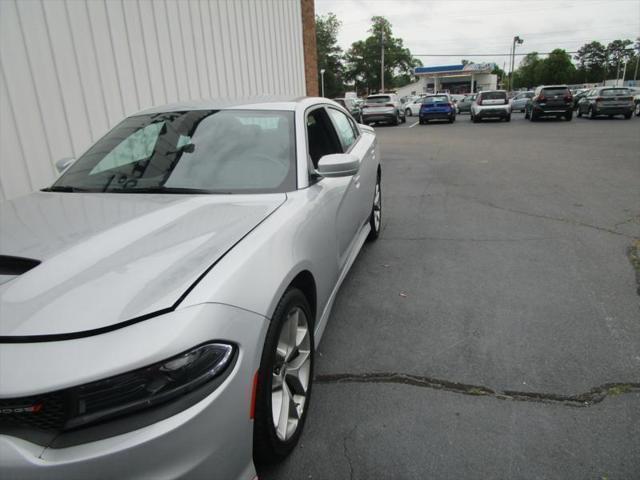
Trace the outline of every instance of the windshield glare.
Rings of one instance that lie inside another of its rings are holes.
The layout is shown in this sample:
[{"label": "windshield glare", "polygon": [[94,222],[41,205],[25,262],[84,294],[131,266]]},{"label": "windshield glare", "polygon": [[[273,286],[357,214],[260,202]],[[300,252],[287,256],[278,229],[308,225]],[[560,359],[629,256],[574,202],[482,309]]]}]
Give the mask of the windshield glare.
[{"label": "windshield glare", "polygon": [[448,97],[444,96],[432,96],[430,97],[426,97],[423,103],[429,105],[427,104],[444,103],[448,103]]},{"label": "windshield glare", "polygon": [[135,116],[127,118],[96,143],[59,178],[52,188],[65,188],[93,192],[107,192],[200,191],[214,193],[258,193],[281,192],[295,190],[296,178],[293,120],[293,112],[234,110],[194,110]]}]

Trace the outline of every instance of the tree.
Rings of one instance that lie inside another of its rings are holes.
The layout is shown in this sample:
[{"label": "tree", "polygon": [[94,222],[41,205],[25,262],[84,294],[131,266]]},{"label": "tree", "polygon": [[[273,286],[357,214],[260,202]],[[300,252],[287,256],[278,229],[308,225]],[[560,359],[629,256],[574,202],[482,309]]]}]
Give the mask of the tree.
[{"label": "tree", "polygon": [[633,43],[631,40],[625,39],[627,40],[614,40],[607,46],[608,72],[610,76],[615,76],[616,80],[620,75],[620,66],[630,59],[633,51],[629,46]]},{"label": "tree", "polygon": [[601,81],[606,70],[607,54],[607,50],[605,46],[599,42],[595,41],[584,45],[579,49],[575,58],[578,62],[578,70],[582,77],[582,82],[589,83]]},{"label": "tree", "polygon": [[364,40],[354,42],[351,47],[346,53],[345,58],[347,65],[346,78],[355,83],[356,89],[368,93],[379,90],[381,86],[381,58],[382,48],[384,45],[384,81],[385,89],[389,90],[411,83],[413,74],[413,68],[423,64],[418,60],[413,58],[409,50],[405,48],[402,39],[393,37],[391,24],[385,17],[375,16],[371,18],[372,26],[369,30],[371,35]]},{"label": "tree", "polygon": [[519,87],[524,87],[531,88],[541,83],[541,60],[537,52],[532,52],[524,56],[518,68],[514,73],[513,78],[513,83]]},{"label": "tree", "polygon": [[539,83],[546,84],[563,84],[572,82],[576,75],[576,69],[572,62],[569,54],[564,49],[554,49],[547,58],[543,60],[538,68],[539,70],[538,76]]},{"label": "tree", "polygon": [[343,52],[337,43],[337,37],[341,24],[333,12],[326,15],[316,16],[316,41],[318,68],[318,74],[323,69],[325,70],[324,77],[324,95],[330,98],[336,97],[344,93],[344,75]]}]

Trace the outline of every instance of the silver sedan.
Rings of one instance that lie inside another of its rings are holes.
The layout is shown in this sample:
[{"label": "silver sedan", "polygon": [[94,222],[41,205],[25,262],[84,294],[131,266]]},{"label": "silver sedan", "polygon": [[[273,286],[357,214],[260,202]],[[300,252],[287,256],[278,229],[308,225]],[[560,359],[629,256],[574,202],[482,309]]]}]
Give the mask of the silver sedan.
[{"label": "silver sedan", "polygon": [[127,118],[69,166],[51,187],[0,205],[0,469],[9,478],[188,478],[255,479],[255,464],[282,460],[297,444],[310,406],[315,350],[326,327],[336,293],[365,241],[377,239],[381,225],[381,167],[374,130],[359,124],[338,104],[326,99],[308,98],[296,100],[223,104],[180,104],[149,110]]}]

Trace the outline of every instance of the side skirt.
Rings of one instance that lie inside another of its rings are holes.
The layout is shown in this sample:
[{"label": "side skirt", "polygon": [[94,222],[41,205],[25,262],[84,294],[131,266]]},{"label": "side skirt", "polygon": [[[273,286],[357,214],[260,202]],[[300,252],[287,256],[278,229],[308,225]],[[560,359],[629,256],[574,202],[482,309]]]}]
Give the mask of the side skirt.
[{"label": "side skirt", "polygon": [[367,238],[371,229],[369,222],[367,221],[363,226],[353,245],[352,250],[346,263],[327,302],[321,317],[316,326],[314,334],[315,336],[315,348],[317,348],[319,344],[326,326],[337,294],[346,276],[358,255]]}]

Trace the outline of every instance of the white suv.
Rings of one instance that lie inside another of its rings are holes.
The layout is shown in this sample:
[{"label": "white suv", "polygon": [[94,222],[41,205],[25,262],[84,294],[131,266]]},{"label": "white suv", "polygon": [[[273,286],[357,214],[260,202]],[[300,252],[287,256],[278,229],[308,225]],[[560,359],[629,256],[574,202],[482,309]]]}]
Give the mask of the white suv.
[{"label": "white suv", "polygon": [[363,123],[367,125],[376,122],[388,122],[397,125],[401,122],[406,122],[406,117],[399,98],[396,94],[389,93],[385,94],[379,94],[371,95],[366,98],[363,106],[362,115]]},{"label": "white suv", "polygon": [[471,106],[471,120],[475,123],[485,118],[499,118],[509,122],[511,118],[511,107],[506,90],[494,90],[492,91],[483,91],[478,94]]}]

